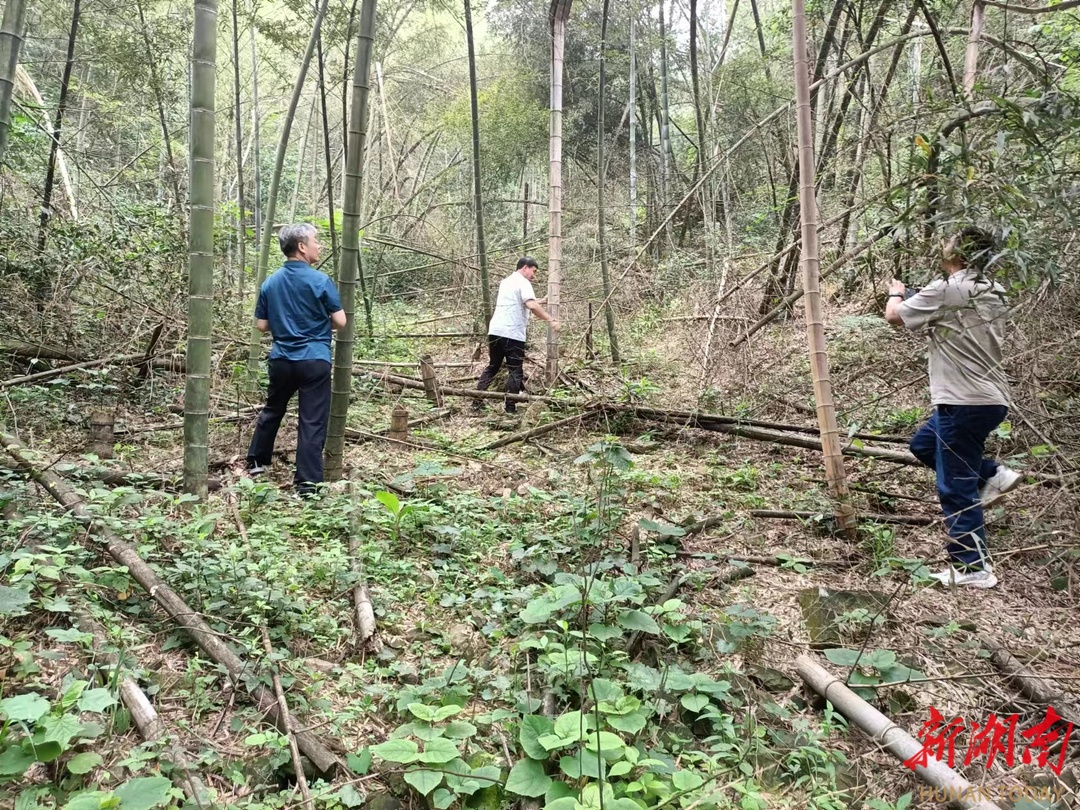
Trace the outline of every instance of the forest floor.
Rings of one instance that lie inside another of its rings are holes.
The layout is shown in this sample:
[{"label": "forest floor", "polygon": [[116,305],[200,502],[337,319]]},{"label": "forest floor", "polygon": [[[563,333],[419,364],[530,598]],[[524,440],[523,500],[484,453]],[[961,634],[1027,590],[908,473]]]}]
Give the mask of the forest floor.
[{"label": "forest floor", "polygon": [[[1080,705],[1080,626],[1077,622],[1077,503],[1064,436],[1045,446],[1016,420],[992,437],[992,450],[1019,470],[1067,476],[1062,487],[1032,478],[987,514],[999,586],[992,591],[942,589],[926,577],[943,562],[944,539],[930,471],[875,459],[845,457],[858,512],[931,518],[929,527],[863,522],[854,541],[832,533],[820,452],[626,416],[596,417],[528,441],[483,451],[485,443],[580,411],[569,399],[599,399],[814,425],[802,325],[780,323],[737,353],[722,347],[736,334],[729,324],[716,340],[715,372],[699,378],[702,323],[670,321],[659,311],[632,323],[633,353],[620,376],[598,361],[565,360],[565,403],[504,417],[496,400],[480,415],[458,400],[452,414],[411,431],[408,445],[377,439],[347,445],[348,478],[317,501],[298,501],[290,490],[294,421],[288,418],[277,443],[286,453],[262,480],[234,473],[250,435],[251,419],[213,426],[211,456],[224,487],[203,507],[153,489],[82,484],[85,501],[251,664],[251,673],[271,685],[260,636],[266,627],[296,724],[334,743],[351,773],[311,784],[314,807],[507,807],[519,801],[558,810],[695,807],[939,808],[913,773],[840,717],[809,699],[794,665],[807,652],[913,735],[937,712],[982,726],[1018,713],[1014,752],[978,750],[968,732],[957,737],[955,766],[1003,807],[1050,807],[1052,801],[1006,801],[1004,787],[1051,785],[1060,807],[1080,807],[1075,742],[1061,775],[1024,758],[1025,732],[1046,714],[990,663],[983,641],[999,642],[1061,694],[1059,706]],[[14,807],[107,807],[114,790],[122,808],[164,806],[169,757],[158,744],[143,743],[120,704],[101,645],[75,626],[76,613],[95,615],[222,808],[300,808],[287,741],[96,544],[90,534],[25,480],[12,476],[3,483],[18,512],[2,522],[0,676],[5,712],[24,721],[0,734],[0,788]],[[163,372],[136,387],[132,371],[107,370],[8,391],[9,421],[42,464],[79,460],[85,412],[102,398],[120,402],[117,470],[178,471],[181,430],[139,430],[171,419],[183,379]],[[927,413],[919,343],[891,331],[877,316],[852,311],[830,317],[830,350],[842,430],[909,436]],[[395,403],[417,418],[435,408],[417,391],[390,393],[379,382],[359,380],[349,425],[369,432],[387,427]],[[378,626],[377,640],[356,644],[349,537],[356,541]],[[19,760],[31,724],[62,745],[50,762]],[[432,345],[436,363],[467,360],[473,345]],[[816,517],[785,521],[751,516],[758,509],[807,511]],[[1065,399],[1044,399],[1052,413],[1076,413],[1075,387]],[[476,377],[480,362],[439,375]],[[386,346],[374,359],[395,360],[411,355]],[[237,409],[232,392],[216,406],[220,414]],[[708,517],[707,530],[686,531]]]}]

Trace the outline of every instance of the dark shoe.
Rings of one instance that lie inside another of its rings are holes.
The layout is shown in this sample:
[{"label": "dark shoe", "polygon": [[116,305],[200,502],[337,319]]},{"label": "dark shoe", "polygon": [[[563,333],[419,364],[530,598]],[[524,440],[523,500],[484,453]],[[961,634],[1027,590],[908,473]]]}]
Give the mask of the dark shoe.
[{"label": "dark shoe", "polygon": [[265,472],[265,467],[258,463],[249,461],[246,467],[246,472],[249,477],[254,478],[263,475]]}]

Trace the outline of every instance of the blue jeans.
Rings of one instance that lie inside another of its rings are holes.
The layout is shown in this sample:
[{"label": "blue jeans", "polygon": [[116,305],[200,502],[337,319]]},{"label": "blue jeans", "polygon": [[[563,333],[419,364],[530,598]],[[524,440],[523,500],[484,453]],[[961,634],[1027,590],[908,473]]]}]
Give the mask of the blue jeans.
[{"label": "blue jeans", "polygon": [[947,529],[951,539],[946,551],[954,565],[981,569],[987,559],[986,537],[979,489],[997,470],[998,462],[983,456],[985,442],[990,433],[1004,420],[1008,412],[1007,407],[995,405],[939,405],[927,423],[920,428],[908,446],[918,460],[936,471],[937,489]]}]

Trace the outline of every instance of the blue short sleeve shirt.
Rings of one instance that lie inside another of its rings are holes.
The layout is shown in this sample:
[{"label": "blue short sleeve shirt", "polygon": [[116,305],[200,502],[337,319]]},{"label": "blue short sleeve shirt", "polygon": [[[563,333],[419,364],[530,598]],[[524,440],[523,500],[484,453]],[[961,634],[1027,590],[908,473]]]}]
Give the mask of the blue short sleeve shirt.
[{"label": "blue short sleeve shirt", "polygon": [[265,281],[260,289],[255,311],[255,318],[269,321],[273,342],[270,359],[331,361],[331,330],[330,315],[342,309],[341,303],[333,279],[300,260],[289,260]]}]

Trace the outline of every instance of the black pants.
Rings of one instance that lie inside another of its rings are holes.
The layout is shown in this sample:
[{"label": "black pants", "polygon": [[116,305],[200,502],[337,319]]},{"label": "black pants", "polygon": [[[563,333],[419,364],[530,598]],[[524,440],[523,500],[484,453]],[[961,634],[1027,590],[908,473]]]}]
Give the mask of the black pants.
[{"label": "black pants", "polygon": [[[478,390],[486,390],[505,360],[508,370],[508,377],[506,389],[507,394],[520,394],[523,386],[523,367],[525,348],[525,342],[499,336],[488,335],[489,363],[482,373],[477,384]],[[507,400],[505,407],[507,413],[515,413],[516,403]]]},{"label": "black pants", "polygon": [[297,361],[277,359],[269,361],[269,385],[266,405],[260,412],[248,453],[248,464],[270,465],[279,426],[294,394],[299,393],[299,411],[295,482],[298,491],[307,492],[323,481],[323,455],[331,396],[331,364],[322,360],[307,360]]}]

